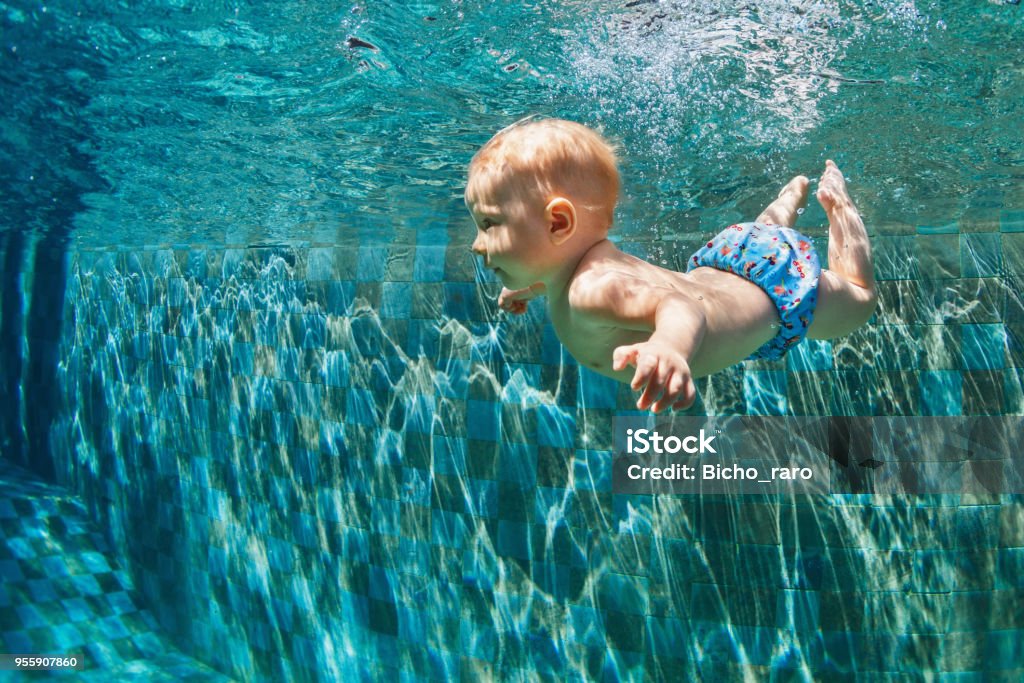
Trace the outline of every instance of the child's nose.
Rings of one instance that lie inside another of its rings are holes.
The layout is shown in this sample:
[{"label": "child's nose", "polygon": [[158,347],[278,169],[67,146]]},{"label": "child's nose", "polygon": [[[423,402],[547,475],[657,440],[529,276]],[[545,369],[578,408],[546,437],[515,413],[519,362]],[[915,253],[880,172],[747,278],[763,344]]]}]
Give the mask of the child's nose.
[{"label": "child's nose", "polygon": [[477,236],[472,244],[471,249],[475,254],[482,256],[486,256],[486,250],[483,246],[483,244],[480,236]]}]

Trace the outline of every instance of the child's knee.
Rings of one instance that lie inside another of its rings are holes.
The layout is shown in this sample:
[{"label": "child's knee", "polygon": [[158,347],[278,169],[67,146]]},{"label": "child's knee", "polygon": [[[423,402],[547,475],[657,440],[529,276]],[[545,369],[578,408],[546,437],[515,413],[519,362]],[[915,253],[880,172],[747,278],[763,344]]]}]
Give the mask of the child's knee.
[{"label": "child's knee", "polygon": [[855,286],[856,314],[857,319],[863,324],[869,321],[877,309],[878,303],[878,297],[877,288],[873,283],[868,286]]}]

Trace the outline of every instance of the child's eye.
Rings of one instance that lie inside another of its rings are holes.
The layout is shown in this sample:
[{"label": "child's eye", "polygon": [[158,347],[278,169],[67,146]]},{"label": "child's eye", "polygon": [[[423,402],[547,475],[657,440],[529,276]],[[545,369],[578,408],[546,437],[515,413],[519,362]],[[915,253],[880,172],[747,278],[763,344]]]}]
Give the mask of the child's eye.
[{"label": "child's eye", "polygon": [[482,229],[486,230],[495,225],[494,221],[485,218],[481,221],[481,225]]}]

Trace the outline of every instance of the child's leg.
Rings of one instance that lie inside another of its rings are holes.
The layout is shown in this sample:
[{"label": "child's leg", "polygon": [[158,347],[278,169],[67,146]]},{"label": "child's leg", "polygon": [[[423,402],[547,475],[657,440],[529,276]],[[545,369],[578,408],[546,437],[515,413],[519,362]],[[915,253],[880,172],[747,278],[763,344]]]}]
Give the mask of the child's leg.
[{"label": "child's leg", "polygon": [[757,218],[757,222],[777,225],[787,227],[793,227],[798,214],[798,209],[806,206],[809,182],[805,176],[796,176],[781,190],[778,196]]},{"label": "child's leg", "polygon": [[844,178],[834,162],[829,160],[820,181],[817,196],[829,219],[829,245],[828,249],[829,269],[822,272],[819,282],[818,297],[814,320],[808,331],[809,338],[825,339],[845,335],[858,328],[870,318],[877,304],[870,243],[862,220],[847,192]]}]

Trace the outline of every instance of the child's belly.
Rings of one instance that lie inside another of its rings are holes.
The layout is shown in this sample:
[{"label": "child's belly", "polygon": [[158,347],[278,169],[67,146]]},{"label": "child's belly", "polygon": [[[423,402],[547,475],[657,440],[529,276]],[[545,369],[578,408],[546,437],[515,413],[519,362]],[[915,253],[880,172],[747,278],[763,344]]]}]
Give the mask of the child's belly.
[{"label": "child's belly", "polygon": [[[685,275],[674,273],[662,282],[671,285],[690,298],[703,303],[706,322],[704,338],[689,362],[693,378],[709,375],[745,359],[777,334],[780,321],[774,303],[759,286],[737,275],[708,268],[698,268]],[[566,349],[580,364],[598,373],[626,383],[630,382],[635,372],[633,366],[619,371],[613,371],[613,355],[616,348],[649,340],[653,332],[596,326],[584,330],[569,322],[572,316],[566,316],[562,325],[555,321],[555,330]]]},{"label": "child's belly", "polygon": [[761,287],[738,275],[703,266],[684,275],[687,292],[704,302],[706,321],[705,338],[690,363],[694,376],[707,375],[744,360],[778,333],[781,322],[775,304]]}]

